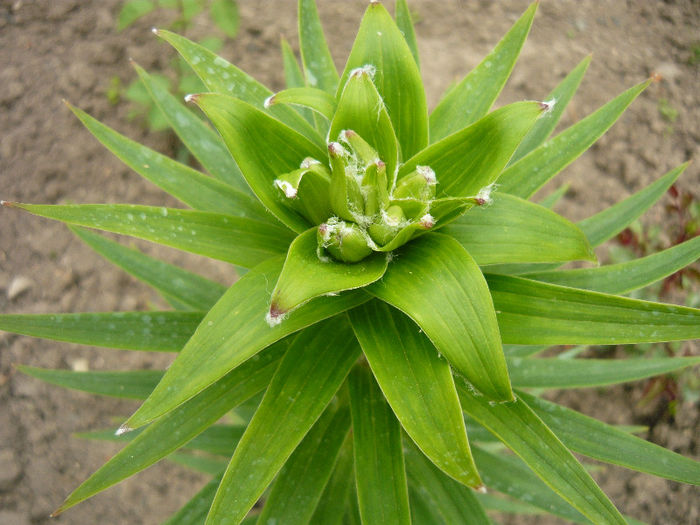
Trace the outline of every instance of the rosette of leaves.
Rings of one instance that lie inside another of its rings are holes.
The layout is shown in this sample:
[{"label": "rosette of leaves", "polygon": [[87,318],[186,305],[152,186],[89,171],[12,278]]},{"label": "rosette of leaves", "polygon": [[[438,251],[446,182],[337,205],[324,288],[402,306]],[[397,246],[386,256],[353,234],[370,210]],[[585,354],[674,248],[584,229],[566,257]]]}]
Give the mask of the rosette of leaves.
[{"label": "rosette of leaves", "polygon": [[[249,75],[204,48],[168,31],[158,32],[190,65],[210,91],[188,97],[209,118],[215,132],[136,68],[156,103],[208,175],[187,167],[127,139],[76,108],[70,107],[87,128],[125,163],[193,209],[122,205],[7,205],[64,222],[98,253],[158,290],[174,309],[165,311],[1,316],[1,329],[34,336],[123,349],[179,352],[167,371],[72,372],[24,367],[26,373],[67,387],[145,400],[118,430],[87,435],[128,441],[125,447],[66,498],[61,512],[166,457],[212,474],[211,481],[168,523],[446,523],[490,523],[486,510],[551,514],[579,523],[623,523],[627,522],[572,453],[682,482],[699,483],[699,464],[634,436],[628,429],[611,426],[536,396],[546,389],[607,385],[648,377],[698,364],[698,357],[624,360],[542,358],[537,355],[551,345],[626,344],[700,337],[700,310],[627,298],[619,295],[655,282],[699,258],[697,237],[660,253],[618,265],[566,270],[559,266],[573,260],[595,260],[593,248],[610,238],[649,208],[682,173],[683,165],[609,209],[574,224],[547,208],[528,199],[603,134],[649,83],[636,85],[551,139],[550,135],[588,66],[587,57],[541,102],[519,102],[489,111],[511,71],[535,15],[536,2],[522,16],[487,58],[446,94],[430,115],[427,110],[411,18],[404,1],[398,0],[395,20],[377,1],[369,4],[343,73],[334,68],[313,0],[299,1],[301,67],[283,42],[287,89],[274,95]],[[85,227],[129,235],[224,261],[250,270],[228,288],[90,232]]]}]

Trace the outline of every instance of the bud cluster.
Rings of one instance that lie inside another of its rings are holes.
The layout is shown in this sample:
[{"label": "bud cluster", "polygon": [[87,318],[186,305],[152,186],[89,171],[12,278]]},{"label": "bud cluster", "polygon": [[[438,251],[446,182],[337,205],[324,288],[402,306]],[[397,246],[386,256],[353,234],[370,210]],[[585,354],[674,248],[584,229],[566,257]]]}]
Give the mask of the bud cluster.
[{"label": "bud cluster", "polygon": [[417,166],[415,171],[394,182],[394,174],[387,174],[386,165],[379,157],[375,149],[354,131],[346,129],[339,134],[338,142],[329,142],[328,147],[330,169],[316,159],[305,159],[299,169],[281,176],[274,181],[286,203],[318,226],[318,255],[321,260],[333,259],[349,263],[359,262],[374,251],[389,251],[395,249],[420,233],[433,227],[436,221],[429,213],[437,182],[434,171],[429,166]]}]

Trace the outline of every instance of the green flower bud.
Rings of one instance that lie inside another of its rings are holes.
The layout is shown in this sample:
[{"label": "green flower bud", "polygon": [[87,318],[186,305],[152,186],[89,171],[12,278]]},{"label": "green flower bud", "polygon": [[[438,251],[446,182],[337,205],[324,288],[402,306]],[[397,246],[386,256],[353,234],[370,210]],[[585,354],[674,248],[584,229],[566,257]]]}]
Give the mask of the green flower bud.
[{"label": "green flower bud", "polygon": [[397,199],[412,198],[427,202],[435,197],[435,188],[437,181],[434,171],[429,166],[416,166],[416,170],[412,173],[404,177],[399,180],[393,193],[393,198]]},{"label": "green flower bud", "polygon": [[389,202],[387,187],[386,167],[385,163],[380,160],[367,166],[362,181],[362,188],[365,198],[365,215],[371,217],[377,214],[382,209],[386,208]]},{"label": "green flower bud", "polygon": [[319,254],[325,250],[337,260],[344,262],[353,263],[360,261],[372,253],[371,249],[368,245],[367,240],[363,231],[357,224],[335,219],[332,219],[319,226],[317,235],[319,246]]},{"label": "green flower bud", "polygon": [[401,207],[395,205],[389,207],[387,210],[382,212],[378,221],[373,224],[369,227],[369,232],[371,239],[380,246],[384,246],[393,239],[404,223],[405,216]]},{"label": "green flower bud", "polygon": [[340,139],[350,147],[358,162],[363,165],[367,165],[375,162],[379,159],[377,151],[353,130],[343,130],[340,134]]},{"label": "green flower bud", "polygon": [[349,154],[339,143],[331,142],[328,147],[331,169],[330,202],[333,212],[338,216],[346,220],[353,221],[364,211],[364,199],[358,182],[352,173],[348,173]]},{"label": "green flower bud", "polygon": [[294,209],[298,211],[314,224],[318,224],[332,215],[329,196],[330,182],[330,171],[316,159],[308,158],[303,160],[300,168],[289,173],[280,176],[274,183],[284,195],[286,202]]}]

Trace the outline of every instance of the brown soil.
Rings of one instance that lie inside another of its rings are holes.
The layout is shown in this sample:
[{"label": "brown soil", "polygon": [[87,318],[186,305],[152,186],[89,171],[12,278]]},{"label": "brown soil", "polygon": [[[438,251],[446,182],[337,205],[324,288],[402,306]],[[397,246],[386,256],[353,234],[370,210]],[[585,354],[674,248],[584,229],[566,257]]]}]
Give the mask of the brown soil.
[{"label": "brown soil", "polygon": [[[126,202],[177,205],[122,165],[90,137],[60,101],[65,98],[124,133],[161,151],[172,151],[172,141],[166,135],[146,133],[138,123],[127,121],[127,104],[110,105],[105,96],[111,77],[133,78],[129,56],[153,72],[166,69],[172,53],[149,34],[150,25],[163,25],[160,15],[152,15],[120,34],[115,29],[119,0],[0,0],[0,198],[24,202],[51,203]],[[524,98],[540,99],[590,51],[594,58],[579,93],[562,121],[568,125],[655,71],[665,79],[651,86],[603,139],[556,180],[571,183],[571,192],[558,209],[572,219],[581,219],[623,198],[700,151],[698,67],[689,62],[699,43],[700,9],[696,1],[551,0],[542,2],[530,39],[499,105]],[[132,403],[103,399],[51,387],[16,373],[13,362],[48,367],[115,369],[164,367],[171,357],[134,352],[107,351],[0,334],[0,523],[16,525],[49,523],[48,515],[73,488],[118,449],[112,445],[79,441],[71,433],[107,427],[136,408]],[[153,293],[99,259],[60,225],[8,209],[0,211],[0,311],[5,313],[134,310],[161,303]],[[424,77],[432,106],[446,87],[477,64],[527,6],[527,1],[414,0]],[[173,465],[160,464],[59,517],[52,523],[154,524],[162,520],[192,495],[204,479]],[[240,1],[241,33],[222,53],[274,89],[283,87],[278,42],[280,33],[295,41],[295,3],[290,0]],[[700,523],[697,489],[606,466],[597,476],[623,512],[654,524]],[[589,391],[561,396],[569,405],[613,423],[648,423],[648,414],[636,408],[640,385],[603,392]],[[681,403],[676,419],[659,418],[647,438],[689,456],[698,457],[698,406]],[[321,2],[320,9],[335,57],[347,56],[365,1]],[[192,265],[227,284],[234,280],[234,272],[224,265],[138,244],[175,262]],[[696,163],[688,169],[679,185],[697,190],[700,172]],[[19,277],[26,277],[31,287],[10,301],[7,292]],[[662,98],[679,113],[676,122],[667,122],[659,110]],[[649,217],[664,224],[663,208],[657,205]],[[207,34],[206,20],[201,20],[191,36]]]}]

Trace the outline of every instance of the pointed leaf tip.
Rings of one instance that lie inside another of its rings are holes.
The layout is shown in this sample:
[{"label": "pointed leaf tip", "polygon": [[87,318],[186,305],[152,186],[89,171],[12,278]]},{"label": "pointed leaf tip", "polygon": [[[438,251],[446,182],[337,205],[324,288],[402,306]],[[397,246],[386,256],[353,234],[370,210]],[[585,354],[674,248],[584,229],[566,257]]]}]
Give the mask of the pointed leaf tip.
[{"label": "pointed leaf tip", "polygon": [[120,436],[130,432],[134,430],[133,428],[124,423],[115,431],[115,436]]},{"label": "pointed leaf tip", "polygon": [[152,33],[158,36],[159,35],[159,31],[156,27],[152,27],[151,30]]},{"label": "pointed leaf tip", "polygon": [[192,102],[196,104],[197,102],[198,95],[196,94],[187,94],[184,98],[185,102],[188,103]]}]

